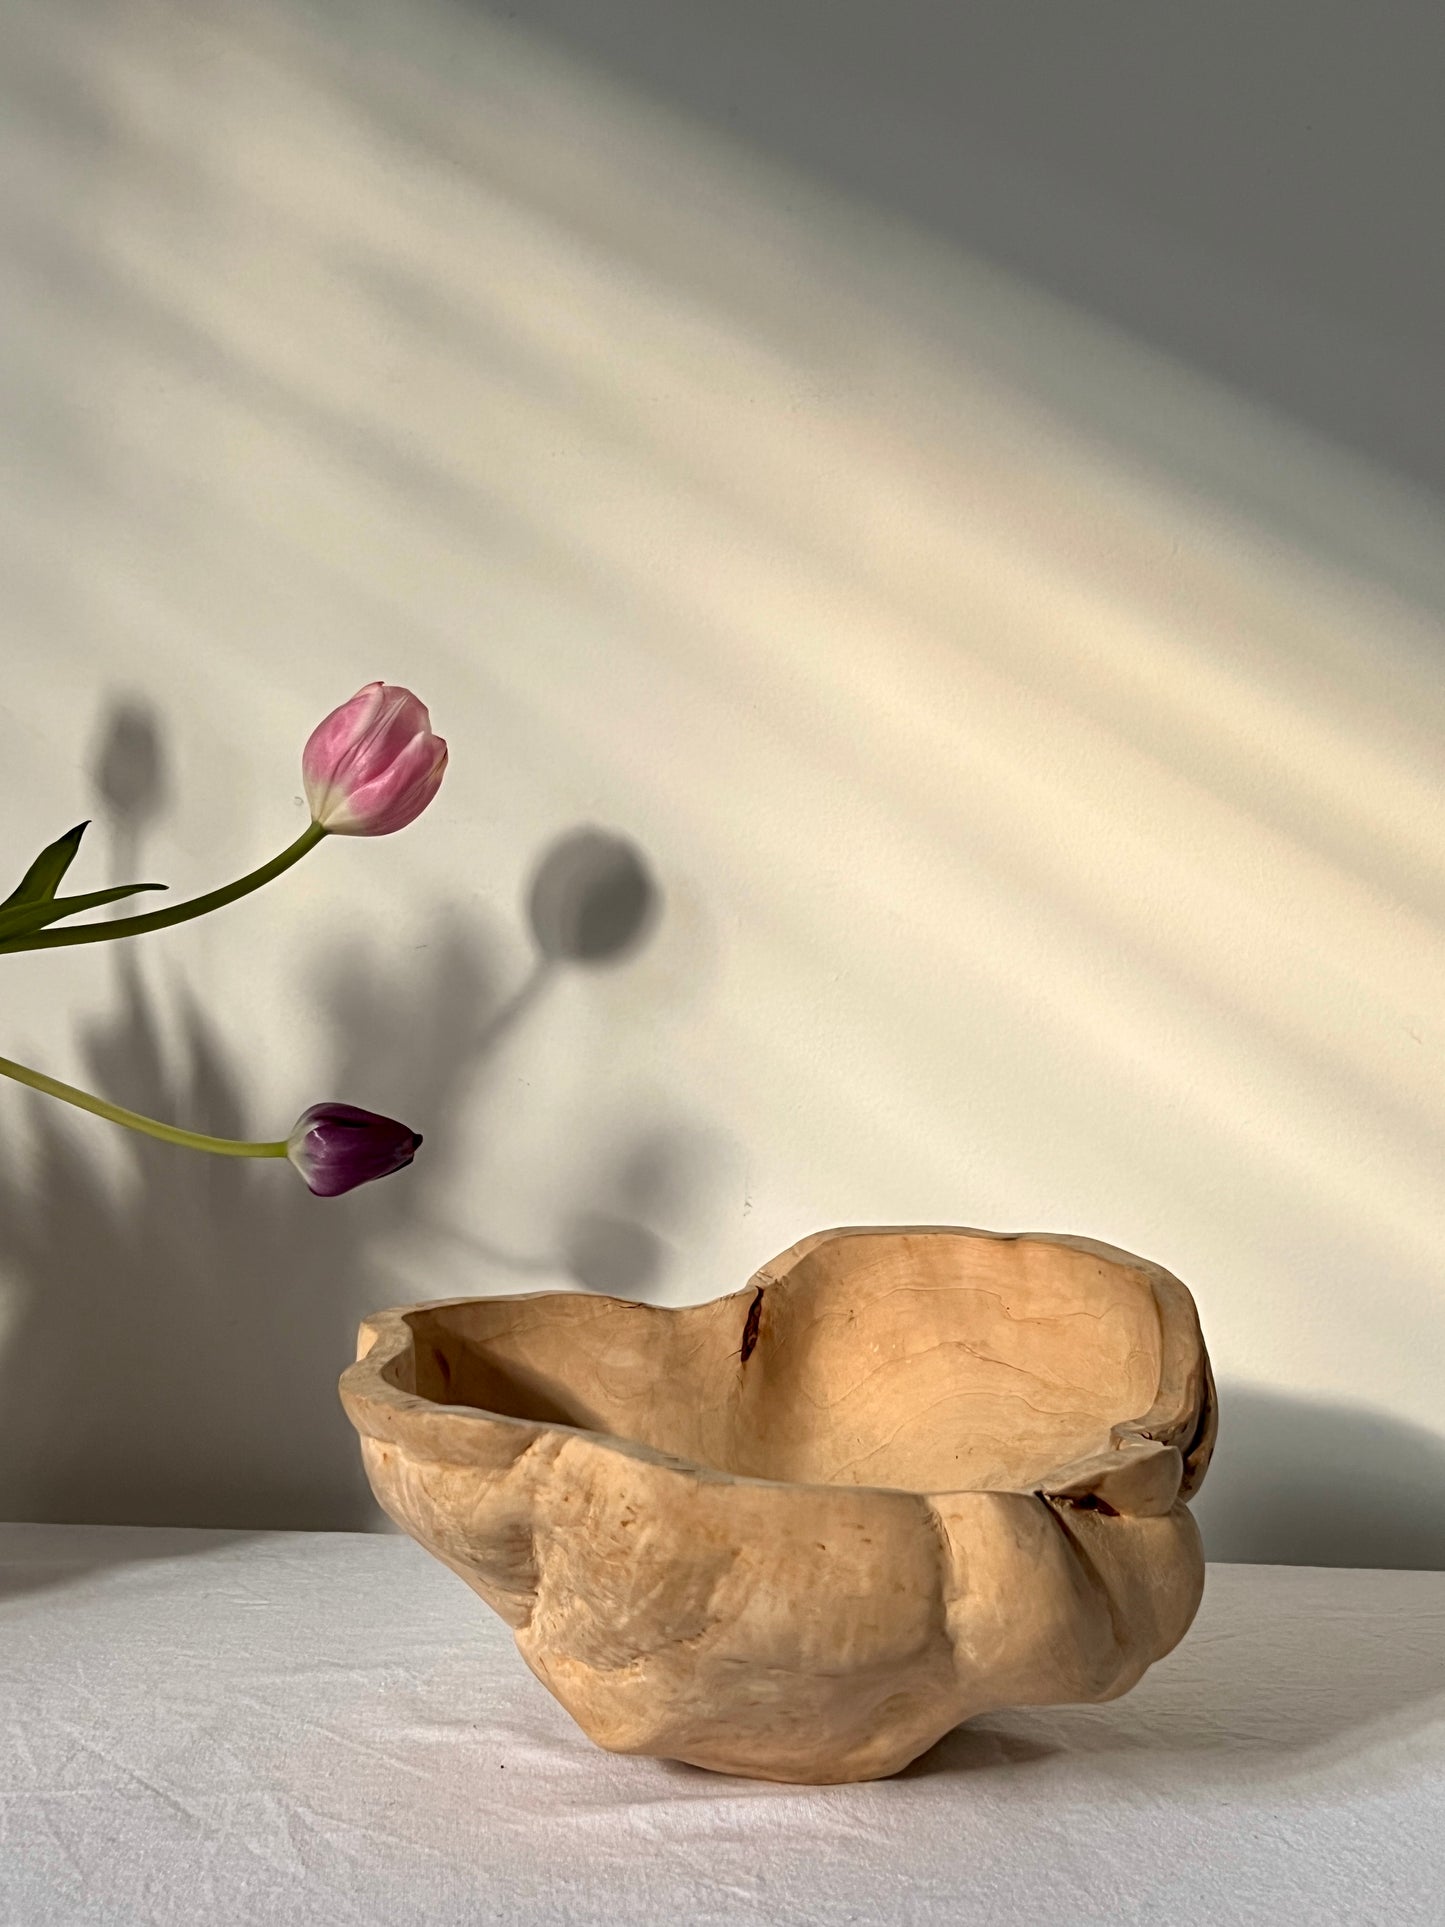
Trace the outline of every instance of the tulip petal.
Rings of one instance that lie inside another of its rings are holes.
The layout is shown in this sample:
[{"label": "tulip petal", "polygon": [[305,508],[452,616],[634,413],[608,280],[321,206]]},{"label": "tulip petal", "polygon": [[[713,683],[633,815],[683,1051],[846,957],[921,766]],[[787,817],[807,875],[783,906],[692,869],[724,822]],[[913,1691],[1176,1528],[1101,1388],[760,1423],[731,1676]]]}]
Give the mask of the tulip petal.
[{"label": "tulip petal", "polygon": [[343,814],[365,824],[365,834],[387,834],[403,828],[417,817],[435,794],[444,774],[448,756],[446,741],[428,733],[419,733],[399,752],[389,766],[351,790]]},{"label": "tulip petal", "polygon": [[303,750],[302,767],[309,800],[315,805],[317,794],[329,792],[353,747],[368,731],[383,705],[385,685],[378,681],[365,686],[346,702],[328,714],[313,731]]}]

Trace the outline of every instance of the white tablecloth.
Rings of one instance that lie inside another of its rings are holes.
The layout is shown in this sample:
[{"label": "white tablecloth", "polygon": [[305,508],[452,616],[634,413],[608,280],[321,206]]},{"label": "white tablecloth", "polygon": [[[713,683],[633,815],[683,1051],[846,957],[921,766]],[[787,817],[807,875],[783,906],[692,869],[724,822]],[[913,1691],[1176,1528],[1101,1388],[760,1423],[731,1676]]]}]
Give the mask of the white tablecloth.
[{"label": "white tablecloth", "polygon": [[408,1541],[393,1537],[16,1526],[0,1528],[0,1913],[5,1923],[160,1922],[209,1927],[262,1923],[666,1923],[1094,1923],[1430,1923],[1445,1923],[1445,1575],[1215,1566],[1194,1632],[1129,1698],[1103,1708],[997,1714],[955,1734],[900,1779],[861,1787],[795,1790],[597,1752],[521,1665],[505,1629],[456,1579]]}]

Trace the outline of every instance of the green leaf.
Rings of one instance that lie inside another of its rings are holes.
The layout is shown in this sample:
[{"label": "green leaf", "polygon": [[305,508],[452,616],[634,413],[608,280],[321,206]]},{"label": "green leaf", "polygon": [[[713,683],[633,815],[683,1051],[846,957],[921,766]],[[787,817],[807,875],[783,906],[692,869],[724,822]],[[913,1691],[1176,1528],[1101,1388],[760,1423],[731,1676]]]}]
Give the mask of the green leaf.
[{"label": "green leaf", "polygon": [[21,904],[42,903],[51,900],[78,850],[83,835],[89,820],[76,826],[47,846],[36,858],[15,890],[0,905],[0,912]]},{"label": "green leaf", "polygon": [[164,890],[167,886],[149,883],[138,883],[117,886],[65,898],[50,897],[46,901],[13,903],[13,899],[0,906],[0,942],[29,935],[57,921],[144,891]]}]

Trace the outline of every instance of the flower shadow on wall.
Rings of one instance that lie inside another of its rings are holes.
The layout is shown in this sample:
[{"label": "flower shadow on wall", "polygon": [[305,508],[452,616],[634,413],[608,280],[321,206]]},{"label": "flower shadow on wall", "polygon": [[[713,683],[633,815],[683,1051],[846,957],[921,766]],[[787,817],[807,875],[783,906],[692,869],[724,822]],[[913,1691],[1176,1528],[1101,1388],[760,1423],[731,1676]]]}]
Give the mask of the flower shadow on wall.
[{"label": "flower shadow on wall", "polygon": [[[398,1294],[377,1260],[399,1240],[427,1230],[454,1169],[460,1123],[499,1039],[540,1006],[558,970],[626,959],[653,929],[662,899],[642,857],[622,840],[588,830],[560,839],[537,865],[530,907],[538,960],[519,990],[507,992],[483,927],[458,913],[444,914],[395,968],[353,955],[321,985],[330,1088],[382,1098],[426,1132],[426,1150],[411,1169],[331,1204],[264,1164],[189,1156],[130,1132],[116,1134],[128,1168],[116,1185],[95,1161],[89,1129],[46,1099],[19,1093],[33,1159],[0,1158],[0,1208],[7,1271],[18,1287],[0,1354],[0,1517],[294,1528],[360,1528],[378,1523],[334,1389],[361,1314]],[[155,996],[134,945],[109,949],[116,990],[115,1012],[81,1036],[81,1054],[89,1083],[134,1105],[227,1136],[249,1128],[244,1078],[226,1043],[182,986]],[[94,774],[118,861],[130,861],[167,800],[161,733],[139,705],[111,710]],[[643,1291],[658,1268],[643,1225],[618,1233],[634,1257],[613,1268],[612,1287]],[[481,1246],[492,1265],[532,1273],[555,1263]],[[179,1011],[180,1049],[168,1049],[156,1017],[160,1007]],[[666,1162],[667,1148],[642,1139],[638,1159]]]}]

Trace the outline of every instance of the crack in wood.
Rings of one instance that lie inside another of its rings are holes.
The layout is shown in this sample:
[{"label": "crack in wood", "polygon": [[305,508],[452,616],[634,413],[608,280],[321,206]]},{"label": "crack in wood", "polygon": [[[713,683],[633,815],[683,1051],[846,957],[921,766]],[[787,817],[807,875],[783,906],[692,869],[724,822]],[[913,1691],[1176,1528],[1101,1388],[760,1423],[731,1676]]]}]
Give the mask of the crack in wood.
[{"label": "crack in wood", "polygon": [[764,1291],[764,1287],[760,1285],[749,1308],[743,1331],[740,1352],[740,1362],[745,1365],[751,1356],[759,1338],[761,1313]]}]

